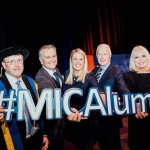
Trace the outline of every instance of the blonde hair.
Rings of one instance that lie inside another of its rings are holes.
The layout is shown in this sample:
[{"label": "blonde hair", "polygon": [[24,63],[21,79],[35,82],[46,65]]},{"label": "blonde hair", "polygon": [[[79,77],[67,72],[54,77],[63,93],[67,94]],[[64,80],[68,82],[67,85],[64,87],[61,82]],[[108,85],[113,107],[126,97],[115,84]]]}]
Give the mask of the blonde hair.
[{"label": "blonde hair", "polygon": [[85,82],[85,78],[87,71],[88,68],[86,55],[84,51],[82,49],[78,48],[73,50],[72,51],[70,55],[70,63],[69,70],[69,74],[67,78],[65,83],[68,84],[72,85],[73,83],[73,72],[72,61],[72,57],[74,53],[78,53],[82,55],[84,58],[84,66],[82,72],[78,78],[77,81],[82,81],[83,84]]},{"label": "blonde hair", "polygon": [[140,54],[144,54],[146,57],[148,61],[146,68],[146,71],[149,71],[150,69],[150,55],[147,49],[144,47],[140,45],[139,46],[135,46],[132,51],[131,53],[129,66],[130,70],[134,72],[138,72],[139,71],[135,64],[134,59],[135,61],[135,56],[139,55]]},{"label": "blonde hair", "polygon": [[42,55],[42,52],[40,52],[44,49],[49,49],[54,48],[56,51],[56,47],[54,45],[50,44],[49,45],[45,45],[40,48],[38,52],[39,57],[43,56]]}]

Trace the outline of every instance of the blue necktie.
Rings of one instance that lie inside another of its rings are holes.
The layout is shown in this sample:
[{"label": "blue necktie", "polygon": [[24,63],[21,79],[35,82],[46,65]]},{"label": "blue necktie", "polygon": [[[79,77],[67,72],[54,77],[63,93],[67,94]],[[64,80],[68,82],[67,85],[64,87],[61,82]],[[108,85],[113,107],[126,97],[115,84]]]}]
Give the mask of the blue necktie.
[{"label": "blue necktie", "polygon": [[60,82],[58,74],[55,72],[53,74],[55,77],[55,79],[59,85],[60,87]]},{"label": "blue necktie", "polygon": [[[37,130],[37,127],[35,130],[34,127],[32,125],[32,121],[31,121],[29,113],[27,108],[25,104],[24,112],[25,110],[25,115],[26,129],[26,138],[27,138],[34,134]],[[19,91],[19,89],[23,89],[20,84],[21,81],[19,79],[16,83]]]}]

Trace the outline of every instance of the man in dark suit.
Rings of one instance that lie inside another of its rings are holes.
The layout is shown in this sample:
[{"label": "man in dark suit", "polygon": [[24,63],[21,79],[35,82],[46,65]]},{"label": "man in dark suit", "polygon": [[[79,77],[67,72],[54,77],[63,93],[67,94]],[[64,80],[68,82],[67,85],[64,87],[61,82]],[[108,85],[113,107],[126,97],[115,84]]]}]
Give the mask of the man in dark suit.
[{"label": "man in dark suit", "polygon": [[[39,93],[41,93],[44,88],[49,88],[53,89],[57,88],[61,88],[63,83],[63,79],[59,71],[56,67],[58,62],[57,58],[56,47],[53,45],[43,45],[39,50],[39,59],[41,63],[42,66],[35,76],[35,80],[38,85],[39,89]],[[62,150],[64,145],[63,136],[63,129],[64,123],[63,119],[57,120],[56,119],[52,120],[46,120],[46,117],[44,123],[48,131],[48,137],[50,142],[49,146],[49,150]],[[46,116],[44,111],[42,115]]]},{"label": "man in dark suit", "polygon": [[[24,116],[25,114],[25,120],[21,121],[17,121],[16,118],[16,114],[13,114],[12,120],[9,122],[5,122],[4,119],[4,108],[6,109],[8,105],[8,102],[4,102],[0,108],[0,149],[5,150],[9,149],[16,150],[34,150],[32,149],[41,150],[46,150],[48,147],[49,142],[46,136],[43,137],[40,123],[41,122],[32,120],[26,116],[30,115],[25,111]],[[9,96],[9,90],[11,89],[15,89],[16,91],[16,95],[18,94],[17,93],[20,88],[24,89],[28,89],[30,92],[35,105],[36,105],[38,100],[37,97],[38,97],[37,92],[37,86],[33,79],[28,76],[24,75],[22,75],[22,73],[24,69],[24,60],[28,57],[29,53],[26,48],[25,48],[21,46],[16,46],[14,47],[10,47],[0,51],[0,62],[4,68],[5,72],[0,78],[0,91],[5,91],[5,97]],[[46,143],[45,144],[42,149],[42,143]],[[28,122],[30,122],[31,126],[28,125]],[[14,106],[16,106],[16,102],[14,102]],[[27,110],[26,107],[25,110]]]},{"label": "man in dark suit", "polygon": [[[111,64],[111,51],[109,46],[105,44],[101,44],[99,45],[98,46],[96,52],[97,59],[100,66],[93,69],[92,71],[95,75],[97,78],[99,85],[104,92],[104,86],[108,85],[112,87],[112,92],[117,92],[120,97],[125,93],[129,93],[129,91],[125,83],[123,76],[123,70]],[[122,148],[120,142],[120,128],[122,125],[122,119],[121,117],[116,115],[104,117],[99,114],[97,114],[96,124],[97,138],[99,145],[101,150],[121,150]]]}]

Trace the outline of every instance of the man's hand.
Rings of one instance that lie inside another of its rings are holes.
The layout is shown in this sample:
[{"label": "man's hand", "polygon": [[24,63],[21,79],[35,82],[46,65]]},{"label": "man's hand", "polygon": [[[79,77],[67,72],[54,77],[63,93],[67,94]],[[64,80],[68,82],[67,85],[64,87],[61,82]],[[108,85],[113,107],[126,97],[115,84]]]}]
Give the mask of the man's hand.
[{"label": "man's hand", "polygon": [[101,97],[104,104],[105,106],[106,104],[106,95],[102,93],[103,94],[100,94]]},{"label": "man's hand", "polygon": [[[106,96],[104,92],[100,92],[100,95],[103,101],[104,105],[106,105]],[[117,92],[112,92],[112,94],[117,94]],[[120,97],[118,97],[119,102],[120,101]]]},{"label": "man's hand", "polygon": [[141,112],[141,110],[140,103],[138,103],[136,104],[137,110],[137,114],[135,114],[135,117],[138,119],[142,119],[148,116],[148,113]]},{"label": "man's hand", "polygon": [[148,113],[141,112],[137,112],[139,113],[135,114],[135,117],[138,119],[142,119],[148,116]]},{"label": "man's hand", "polygon": [[[119,94],[116,92],[112,92],[112,94]],[[119,96],[118,98],[119,102],[121,99]]]},{"label": "man's hand", "polygon": [[81,116],[77,109],[73,108],[71,108],[75,114],[71,114],[66,118],[70,121],[72,121],[79,122],[84,119],[89,119],[85,117],[81,117]]},{"label": "man's hand", "polygon": [[49,141],[47,137],[48,136],[43,136],[43,140],[44,146],[43,145],[42,150],[47,150],[49,145]]},{"label": "man's hand", "polygon": [[4,118],[4,112],[3,114],[4,110],[2,106],[0,106],[0,107],[0,120]]}]

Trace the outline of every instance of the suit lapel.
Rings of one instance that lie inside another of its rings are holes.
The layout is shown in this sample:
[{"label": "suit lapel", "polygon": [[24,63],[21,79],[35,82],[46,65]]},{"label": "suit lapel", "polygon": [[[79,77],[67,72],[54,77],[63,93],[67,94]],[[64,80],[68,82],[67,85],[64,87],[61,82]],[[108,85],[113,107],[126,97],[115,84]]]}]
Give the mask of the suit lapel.
[{"label": "suit lapel", "polygon": [[106,80],[105,79],[109,74],[112,66],[110,64],[109,66],[104,73],[100,79],[99,84],[100,84],[104,81],[102,80]]},{"label": "suit lapel", "polygon": [[57,86],[52,76],[42,67],[41,70],[44,77],[45,75],[45,77],[50,79],[55,86],[56,88]]},{"label": "suit lapel", "polygon": [[64,82],[64,79],[63,79],[61,74],[58,72],[56,73],[58,74],[60,79],[61,79],[62,83]]},{"label": "suit lapel", "polygon": [[[60,88],[53,77],[52,77],[42,66],[41,71],[43,75],[44,77],[45,75],[45,77],[50,79],[51,82],[52,80],[52,82],[55,88],[56,86],[56,88],[59,87]],[[57,72],[59,76],[62,81],[63,84],[63,79],[59,72]]]},{"label": "suit lapel", "polygon": [[96,75],[98,70],[99,70],[99,67],[97,67],[91,72],[95,73],[93,74]]}]

